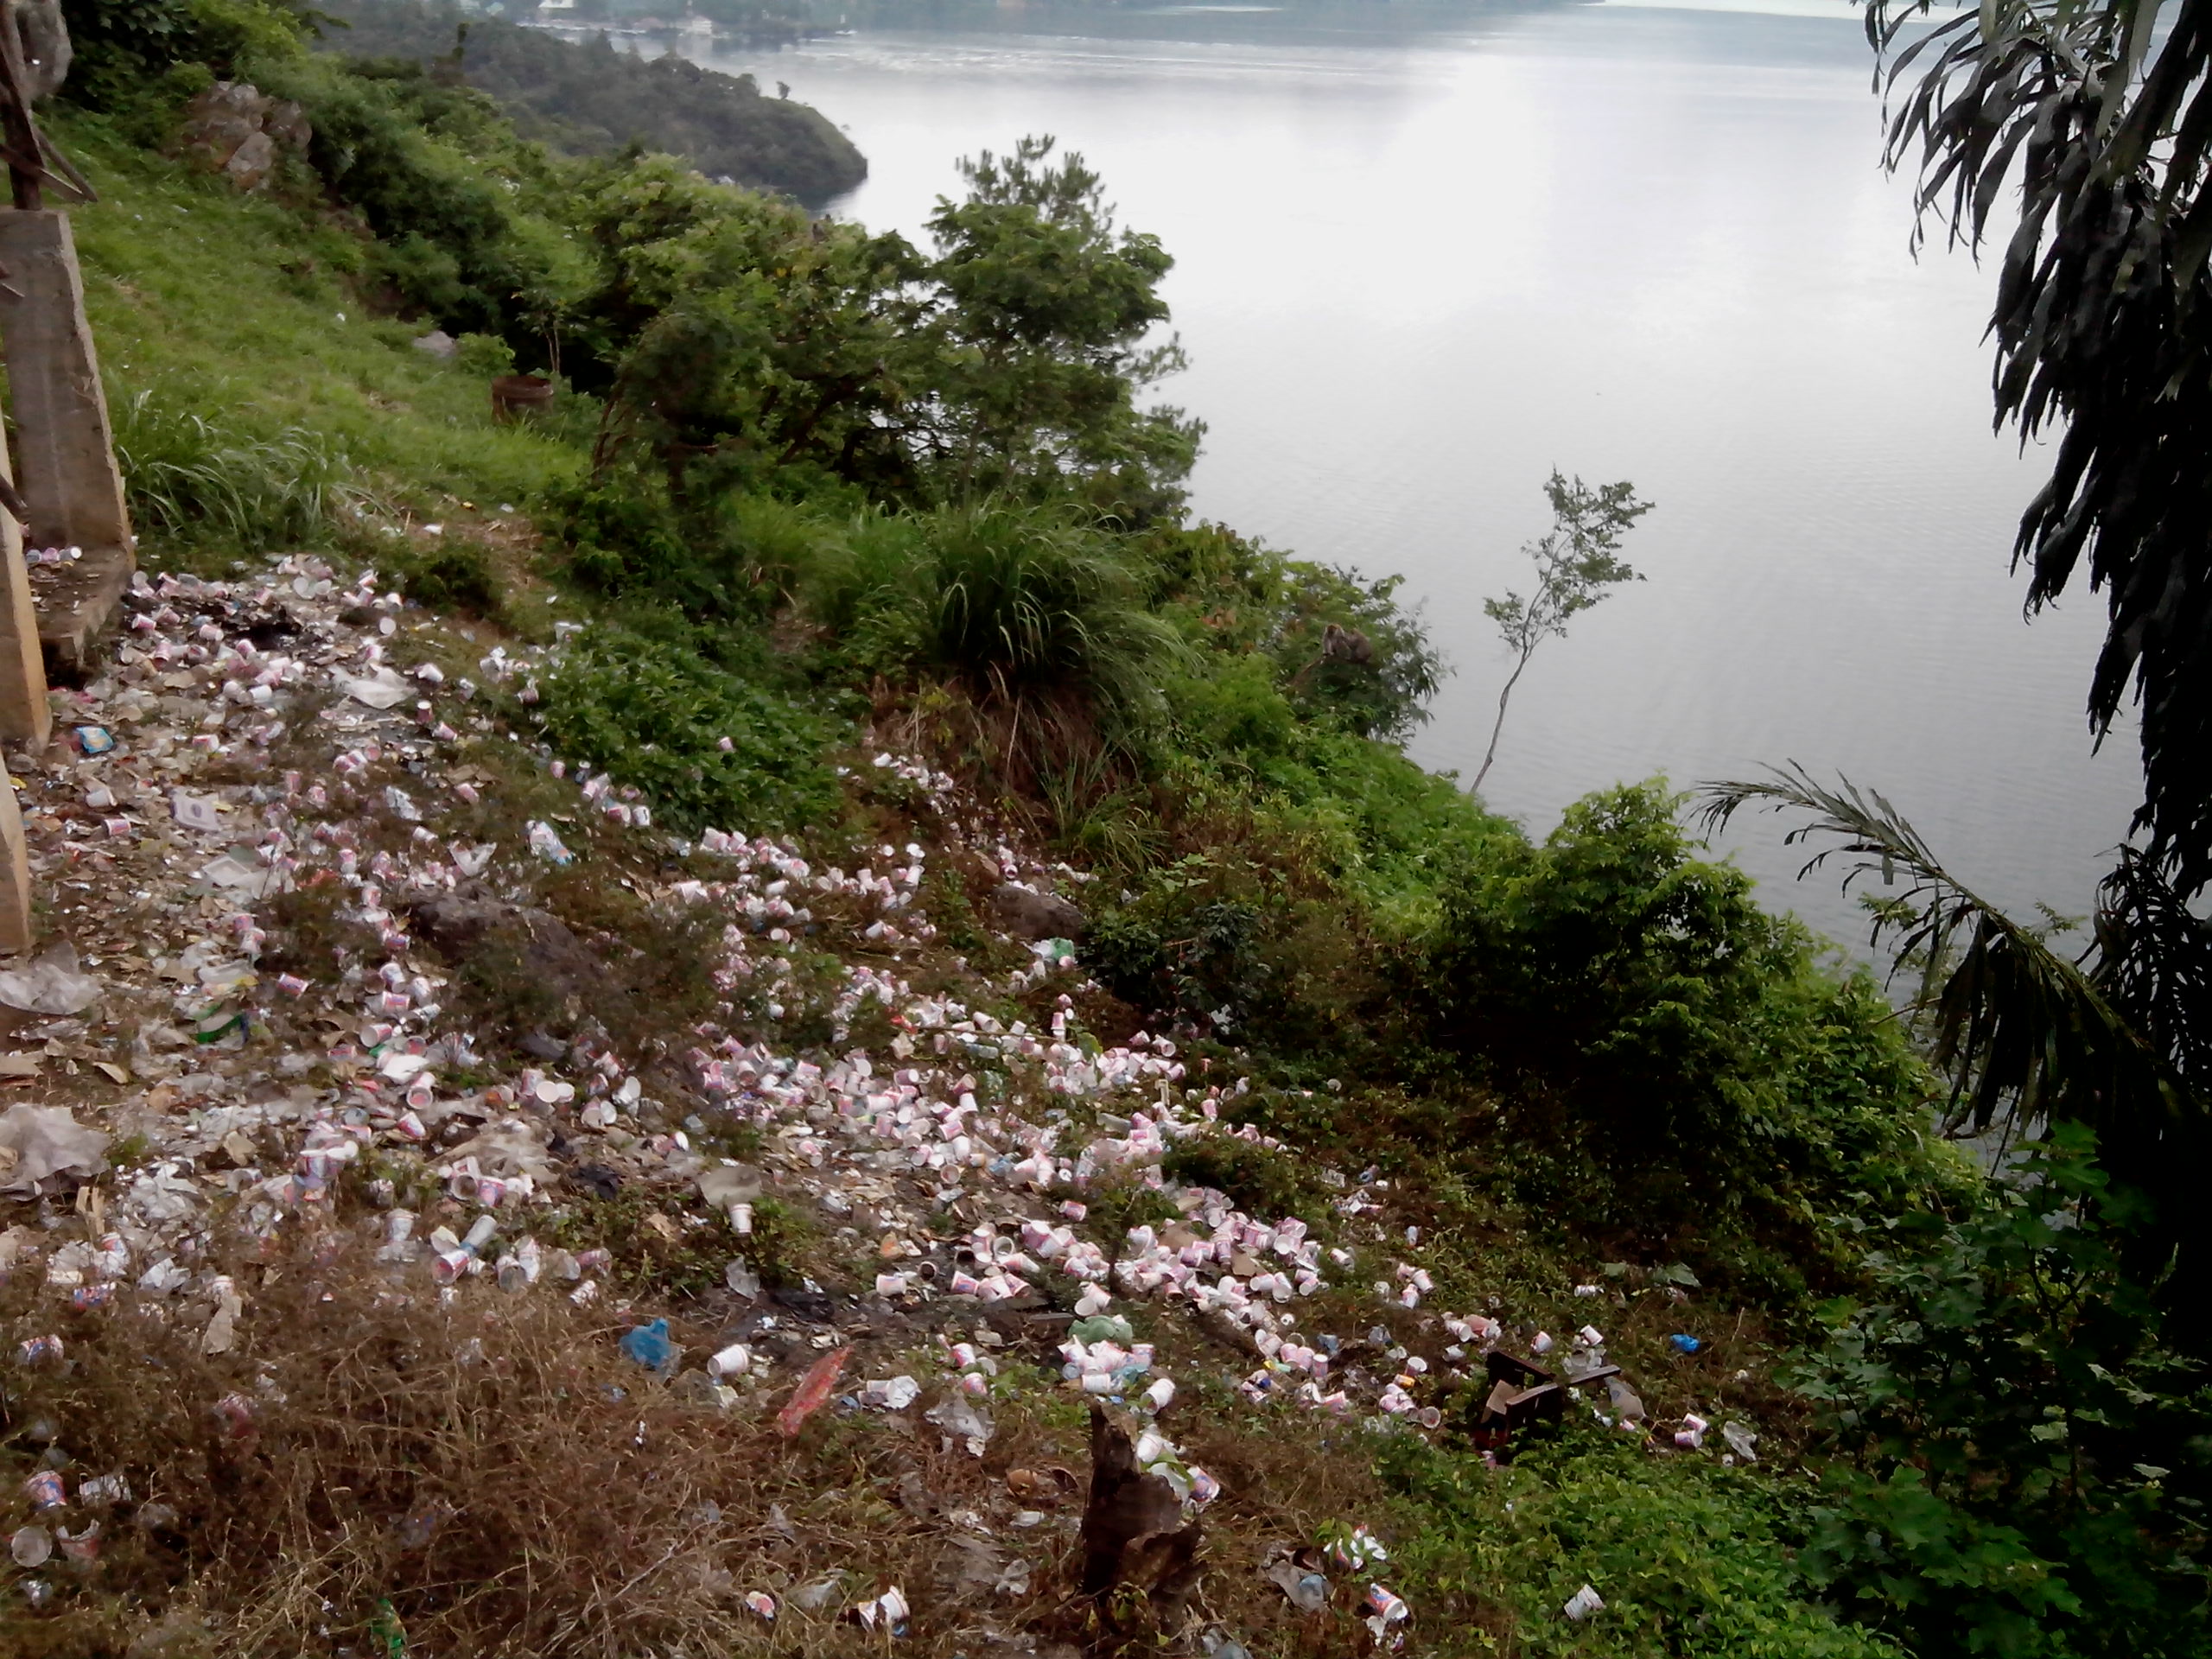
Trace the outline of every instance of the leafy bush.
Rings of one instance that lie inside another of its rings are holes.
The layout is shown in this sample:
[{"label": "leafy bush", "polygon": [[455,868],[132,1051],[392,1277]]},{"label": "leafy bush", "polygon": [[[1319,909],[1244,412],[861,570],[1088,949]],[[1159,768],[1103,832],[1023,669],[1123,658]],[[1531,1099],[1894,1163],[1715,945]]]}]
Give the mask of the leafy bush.
[{"label": "leafy bush", "polygon": [[607,772],[617,783],[639,788],[671,825],[695,833],[708,826],[749,833],[790,828],[828,817],[836,800],[835,779],[819,757],[835,742],[835,728],[776,691],[728,670],[683,645],[615,628],[598,628],[580,638],[545,680],[537,716],[545,735],[563,755]]},{"label": "leafy bush", "polygon": [[[1893,1659],[1901,1650],[1880,1635],[1840,1622],[1815,1604],[1807,1576],[1792,1558],[1806,1522],[1800,1502],[1762,1476],[1695,1461],[1656,1460],[1618,1434],[1572,1421],[1556,1442],[1528,1445],[1509,1469],[1497,1471],[1405,1435],[1385,1441],[1380,1460],[1385,1480],[1402,1495],[1392,1583],[1415,1607],[1422,1651],[1440,1655],[1515,1653],[1535,1659],[1673,1655],[1690,1659]],[[1604,1598],[1605,1611],[1581,1624],[1566,1619],[1560,1609],[1586,1583]]]},{"label": "leafy bush", "polygon": [[176,65],[203,65],[222,78],[232,78],[259,62],[300,54],[308,24],[307,7],[283,0],[61,0],[74,56],[64,93],[73,101],[95,109],[117,109],[162,98],[181,83],[164,83],[165,73]]},{"label": "leafy bush", "polygon": [[1442,917],[1416,967],[1433,1041],[1481,1062],[1551,1199],[1574,1205],[1588,1220],[1634,1224],[1649,1236],[1691,1226],[1725,1235],[1719,1217],[1763,1202],[1835,1211],[1852,1189],[1878,1190],[1896,1208],[1932,1167],[1916,1152],[1929,1083],[1871,982],[1821,972],[1802,927],[1760,910],[1741,871],[1696,859],[1664,788],[1649,785],[1605,791],[1574,804],[1543,845],[1497,842],[1444,896]]},{"label": "leafy bush", "polygon": [[1805,1567],[1859,1616],[1895,1631],[1925,1657],[1983,1652],[2037,1656],[2195,1655],[2212,1646],[2211,1570],[2204,1503],[2212,1494],[2212,1373],[2171,1351],[2150,1290],[2126,1273],[2122,1249],[2142,1212],[2098,1170],[2088,1131],[2062,1124],[1954,1219],[1909,1215],[1878,1224],[1871,1295],[1825,1309],[1827,1339],[1784,1376],[1815,1406],[1834,1453]]}]

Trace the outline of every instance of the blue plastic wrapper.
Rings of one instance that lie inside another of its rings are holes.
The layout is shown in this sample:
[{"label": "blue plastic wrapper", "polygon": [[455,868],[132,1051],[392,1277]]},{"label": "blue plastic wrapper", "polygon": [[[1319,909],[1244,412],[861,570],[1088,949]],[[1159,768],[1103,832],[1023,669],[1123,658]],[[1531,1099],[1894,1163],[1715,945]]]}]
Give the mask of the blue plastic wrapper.
[{"label": "blue plastic wrapper", "polygon": [[1687,1355],[1696,1354],[1703,1345],[1700,1338],[1689,1335],[1678,1333],[1671,1336],[1669,1339],[1671,1344],[1678,1352]]},{"label": "blue plastic wrapper", "polygon": [[673,1362],[674,1351],[665,1319],[657,1319],[649,1324],[633,1328],[620,1338],[623,1351],[635,1362],[649,1370],[658,1371],[665,1369]]}]

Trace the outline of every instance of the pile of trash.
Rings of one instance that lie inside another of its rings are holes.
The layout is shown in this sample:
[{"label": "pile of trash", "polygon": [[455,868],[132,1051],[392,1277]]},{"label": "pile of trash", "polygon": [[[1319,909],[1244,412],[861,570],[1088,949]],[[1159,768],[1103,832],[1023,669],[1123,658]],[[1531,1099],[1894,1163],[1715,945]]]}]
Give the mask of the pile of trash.
[{"label": "pile of trash", "polygon": [[[1468,1430],[1493,1458],[1581,1388],[1605,1421],[1648,1434],[1645,1409],[1586,1325],[1551,1373],[1542,1332],[1516,1357],[1497,1313],[1440,1310],[1412,1229],[1386,1233],[1389,1183],[1332,1171],[1335,1245],[1298,1217],[1257,1215],[1162,1171],[1171,1152],[1204,1136],[1274,1144],[1230,1117],[1250,1082],[1192,1071],[1173,1040],[1142,1033],[1109,1045],[1084,1028],[1078,873],[1025,857],[926,764],[887,752],[871,769],[903,785],[928,827],[851,870],[817,864],[791,842],[710,830],[694,844],[655,828],[649,803],[502,723],[485,688],[503,686],[526,708],[563,645],[489,652],[468,675],[438,666],[460,644],[380,585],[302,555],[236,582],[137,577],[112,665],[79,691],[57,692],[62,737],[45,754],[10,756],[54,948],[0,976],[16,1052],[0,1055],[0,1084],[38,1090],[0,1116],[1,1273],[38,1274],[53,1298],[98,1308],[123,1284],[213,1355],[270,1340],[223,1262],[233,1243],[329,1226],[356,1192],[381,1211],[375,1255],[398,1287],[442,1299],[558,1294],[582,1306],[607,1296],[608,1251],[555,1244],[547,1224],[580,1197],[648,1190],[672,1236],[720,1217],[737,1237],[722,1282],[739,1315],[701,1368],[687,1370],[664,1320],[635,1320],[625,1351],[720,1411],[778,1401],[792,1433],[813,1410],[913,1411],[978,1458],[993,1437],[990,1315],[1035,1320],[1067,1389],[1127,1424],[1132,1470],[1195,1516],[1221,1489],[1159,1426],[1179,1388],[1131,1314],[1178,1308],[1244,1350],[1244,1399],[1421,1433]],[[598,1037],[528,1037],[512,1065],[448,1011],[452,953],[490,925],[531,916],[535,875],[592,855],[593,828],[652,841],[671,877],[640,895],[651,905],[721,921],[715,1015],[639,1054]],[[956,859],[1001,880],[990,908],[1029,959],[995,980],[961,960],[970,989],[918,991],[908,967],[939,942],[921,897],[931,861]],[[745,1244],[767,1198],[818,1215],[875,1270],[850,1287],[777,1300]],[[850,1351],[803,1314],[809,1298],[900,1334],[932,1328],[938,1374],[868,1376],[838,1393]],[[489,749],[570,786],[572,810],[498,827]],[[347,940],[265,975],[280,899],[315,894]],[[773,1037],[810,995],[800,962],[841,952],[827,1010],[836,1052],[804,1052]],[[1101,1234],[1090,1219],[1097,1194],[1147,1193],[1174,1217]],[[1377,1583],[1364,1594],[1376,1641],[1402,1642],[1407,1605]],[[1310,1308],[1368,1307],[1365,1331],[1320,1331]],[[1305,1607],[1319,1569],[1286,1560],[1285,1595]],[[988,1011],[1027,993],[1051,1003],[1036,1025]],[[1337,1563],[1363,1574],[1384,1554],[1363,1532]],[[758,1139],[751,1162],[713,1153],[734,1128]],[[845,1046],[866,1018],[893,1034],[874,1051]],[[1694,1451],[1709,1426],[1693,1414],[1670,1438]],[[893,1630],[908,1611],[896,1589],[874,1611]],[[1753,1456],[1749,1429],[1727,1425],[1732,1455]]]}]

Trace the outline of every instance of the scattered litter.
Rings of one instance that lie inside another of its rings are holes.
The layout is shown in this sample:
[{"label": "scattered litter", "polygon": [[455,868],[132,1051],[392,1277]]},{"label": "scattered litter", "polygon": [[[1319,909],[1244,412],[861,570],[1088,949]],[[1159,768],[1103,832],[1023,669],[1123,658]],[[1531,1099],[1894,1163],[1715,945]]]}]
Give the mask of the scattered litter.
[{"label": "scattered litter", "polygon": [[565,866],[572,862],[572,855],[550,824],[539,820],[530,820],[526,826],[529,846],[533,853],[558,865]]},{"label": "scattered litter", "polygon": [[1722,1426],[1723,1438],[1735,1454],[1747,1462],[1758,1462],[1756,1449],[1758,1436],[1749,1427],[1738,1421],[1731,1421]]},{"label": "scattered litter", "polygon": [[965,1449],[970,1455],[981,1458],[995,1431],[995,1424],[989,1414],[967,1395],[956,1392],[925,1412],[924,1416]]},{"label": "scattered litter", "polygon": [[380,711],[390,709],[415,695],[414,690],[397,674],[388,667],[379,666],[372,676],[359,677],[340,675],[336,677],[340,688],[353,700]]},{"label": "scattered litter", "polygon": [[871,1600],[861,1603],[853,1610],[864,1627],[874,1630],[880,1621],[893,1635],[901,1634],[904,1621],[909,1617],[910,1608],[899,1587],[893,1586]]},{"label": "scattered litter", "polygon": [[921,1391],[918,1382],[912,1376],[901,1375],[887,1379],[868,1381],[862,1386],[860,1397],[862,1404],[873,1408],[893,1411],[903,1410],[912,1405]]},{"label": "scattered litter", "polygon": [[850,1354],[850,1347],[839,1347],[818,1360],[811,1366],[778,1417],[778,1431],[787,1439],[796,1435],[809,1416],[830,1397],[836,1380]]},{"label": "scattered litter", "polygon": [[1676,1333],[1669,1338],[1669,1344],[1682,1355],[1695,1355],[1704,1345],[1700,1338],[1688,1334]]},{"label": "scattered litter", "polygon": [[1327,1580],[1321,1573],[1302,1568],[1295,1560],[1287,1558],[1275,1560],[1266,1570],[1265,1576],[1281,1589],[1294,1608],[1302,1612],[1319,1612],[1327,1605],[1330,1588]]},{"label": "scattered litter", "polygon": [[213,798],[180,789],[171,791],[172,815],[175,822],[189,829],[211,833],[221,833],[225,829],[219,804]]},{"label": "scattered litter", "polygon": [[1592,1586],[1586,1583],[1564,1605],[1563,1612],[1569,1620],[1579,1623],[1604,1610],[1605,1604]]}]

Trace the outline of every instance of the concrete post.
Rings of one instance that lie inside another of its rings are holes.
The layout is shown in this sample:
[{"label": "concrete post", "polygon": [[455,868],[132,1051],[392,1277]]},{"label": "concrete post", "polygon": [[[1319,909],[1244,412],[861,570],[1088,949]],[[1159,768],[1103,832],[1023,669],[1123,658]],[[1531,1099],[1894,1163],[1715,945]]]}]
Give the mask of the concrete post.
[{"label": "concrete post", "polygon": [[0,953],[14,954],[27,951],[32,944],[31,887],[25,835],[13,779],[0,772]]},{"label": "concrete post", "polygon": [[33,546],[80,546],[90,556],[96,550],[121,551],[127,567],[134,548],[92,333],[86,316],[81,279],[69,219],[59,211],[0,211],[0,261],[20,299],[0,292],[0,346],[3,346],[20,463],[20,486],[32,515],[26,532]]},{"label": "concrete post", "polygon": [[[40,630],[24,557],[22,533],[11,515],[0,510],[0,737],[36,753],[44,749],[50,736],[51,717]],[[4,435],[0,435],[0,478],[10,478]],[[5,847],[0,847],[0,862],[7,857]],[[21,837],[19,826],[14,836],[19,848]]]}]

